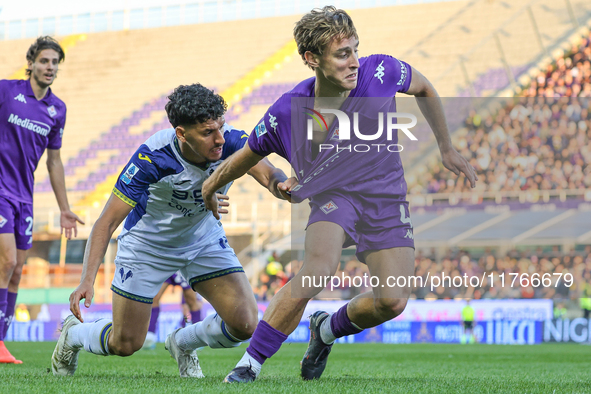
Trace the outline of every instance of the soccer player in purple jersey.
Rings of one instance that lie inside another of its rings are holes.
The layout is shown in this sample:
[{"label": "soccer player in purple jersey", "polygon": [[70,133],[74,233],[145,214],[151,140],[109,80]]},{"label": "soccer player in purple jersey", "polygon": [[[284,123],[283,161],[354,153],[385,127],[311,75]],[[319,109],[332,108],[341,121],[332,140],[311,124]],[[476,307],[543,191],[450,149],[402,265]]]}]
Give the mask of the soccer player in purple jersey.
[{"label": "soccer player in purple jersey", "polygon": [[0,363],[22,363],[12,356],[6,348],[3,341],[12,318],[23,266],[26,259],[26,251],[32,247],[34,172],[43,153],[47,148],[47,166],[52,187],[60,209],[60,226],[68,239],[77,235],[76,222],[83,223],[70,209],[66,193],[64,169],[60,154],[66,117],[66,105],[52,93],[50,86],[56,78],[59,65],[66,57],[59,43],[49,36],[38,38],[29,48],[26,55],[28,80],[0,80],[0,298]]},{"label": "soccer player in purple jersey", "polygon": [[[247,145],[219,167],[203,186],[203,195],[207,205],[215,214],[218,204],[214,192],[219,186],[241,176],[266,155],[274,151],[289,161],[299,179],[290,178],[278,186],[285,192],[290,192],[294,202],[310,198],[311,212],[306,233],[304,263],[300,272],[274,296],[256,330],[243,358],[226,378],[225,382],[249,382],[256,379],[265,360],[277,352],[287,337],[298,325],[308,301],[323,288],[317,288],[300,295],[302,277],[323,277],[335,274],[343,245],[357,244],[357,257],[368,265],[371,275],[379,277],[384,284],[388,277],[411,276],[414,271],[414,245],[406,195],[406,188],[399,156],[395,154],[395,163],[390,165],[347,162],[346,166],[333,165],[319,171],[319,164],[330,158],[319,147],[322,142],[328,142],[337,134],[315,129],[310,151],[293,146],[295,133],[306,135],[306,129],[292,128],[292,105],[299,98],[310,98],[315,110],[325,108],[327,101],[335,110],[351,98],[393,97],[399,92],[417,97],[419,107],[435,134],[445,167],[458,175],[463,172],[473,188],[477,179],[473,167],[452,146],[441,102],[434,88],[426,78],[408,64],[386,55],[374,55],[364,58],[358,58],[358,36],[352,21],[345,11],[329,6],[307,13],[295,26],[294,35],[302,59],[315,72],[315,77],[302,82],[272,105],[250,136]],[[406,305],[410,289],[383,286],[356,297],[332,315],[319,311],[312,315],[310,321],[310,343],[302,361],[301,374],[305,380],[319,378],[324,370],[332,345],[337,338],[360,332],[364,329],[376,326],[401,314]],[[314,187],[303,185],[311,176],[317,178]]]}]

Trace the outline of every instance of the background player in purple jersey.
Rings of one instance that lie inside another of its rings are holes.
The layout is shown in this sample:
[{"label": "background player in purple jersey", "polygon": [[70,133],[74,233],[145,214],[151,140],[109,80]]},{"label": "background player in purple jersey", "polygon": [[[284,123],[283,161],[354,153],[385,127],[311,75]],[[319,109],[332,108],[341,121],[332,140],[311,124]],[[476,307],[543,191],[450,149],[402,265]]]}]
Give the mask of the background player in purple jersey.
[{"label": "background player in purple jersey", "polygon": [[[390,56],[374,55],[364,58],[358,58],[358,35],[347,12],[328,6],[309,12],[297,23],[294,32],[298,50],[304,61],[315,72],[315,77],[302,82],[272,105],[250,136],[247,145],[219,167],[204,184],[203,195],[209,209],[217,213],[217,202],[214,192],[220,186],[241,176],[266,155],[274,151],[289,161],[300,179],[291,178],[278,186],[285,192],[293,192],[294,202],[310,197],[312,210],[306,232],[304,265],[298,274],[275,295],[253,335],[246,353],[236,367],[226,378],[225,382],[249,382],[256,379],[265,360],[275,354],[291,332],[298,326],[308,300],[323,289],[316,287],[303,294],[302,277],[323,277],[335,274],[344,244],[357,244],[357,256],[368,265],[371,275],[380,278],[383,284],[388,277],[411,276],[414,271],[414,245],[408,204],[405,200],[406,187],[401,166],[363,165],[333,166],[322,171],[323,180],[312,187],[301,188],[302,178],[319,173],[320,143],[329,141],[334,134],[319,129],[315,129],[309,152],[294,147],[293,133],[306,134],[306,129],[292,128],[291,107],[293,98],[311,98],[315,109],[328,108],[337,109],[352,97],[393,97],[399,92],[415,96],[420,109],[435,134],[445,167],[457,174],[464,173],[473,188],[477,179],[473,168],[452,146],[442,106],[436,91],[428,80],[409,65]],[[357,333],[398,316],[405,308],[411,289],[384,286],[358,296],[332,315],[320,311],[313,314],[310,320],[310,343],[302,362],[302,378],[307,379],[319,378],[325,368],[328,355],[336,338]],[[327,116],[329,125],[334,120]]]},{"label": "background player in purple jersey", "polygon": [[32,247],[34,172],[43,153],[47,148],[47,166],[52,187],[61,212],[60,225],[68,239],[77,235],[76,222],[83,223],[70,209],[65,186],[64,169],[60,154],[66,117],[66,105],[54,95],[49,87],[56,78],[59,64],[65,57],[63,50],[57,41],[50,37],[39,37],[29,48],[26,55],[28,80],[0,80],[0,174],[0,363],[21,363],[6,350],[3,340],[13,316],[15,303],[23,266],[26,259],[26,251]]}]

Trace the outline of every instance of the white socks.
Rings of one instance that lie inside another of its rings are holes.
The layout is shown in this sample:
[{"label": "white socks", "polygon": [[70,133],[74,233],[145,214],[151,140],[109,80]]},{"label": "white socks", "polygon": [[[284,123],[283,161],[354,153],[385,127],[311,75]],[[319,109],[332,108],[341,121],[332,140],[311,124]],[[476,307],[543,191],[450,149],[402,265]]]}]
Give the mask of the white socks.
[{"label": "white socks", "polygon": [[93,323],[85,323],[72,326],[68,331],[66,342],[69,346],[76,348],[84,347],[85,350],[91,353],[105,356],[109,355],[108,344],[108,338],[112,328],[112,320],[108,319],[100,319]]},{"label": "white socks", "polygon": [[255,373],[257,377],[258,377],[261,371],[262,365],[247,352],[245,352],[241,360],[237,363],[236,367],[246,367],[250,366],[251,368]]},{"label": "white socks", "polygon": [[330,316],[324,320],[321,324],[320,329],[320,335],[321,339],[326,345],[330,345],[334,343],[336,339],[332,331],[331,322],[331,316]]},{"label": "white socks", "polygon": [[227,348],[239,346],[243,341],[230,334],[221,318],[216,313],[208,316],[202,321],[186,327],[176,332],[175,339],[180,349],[188,353],[200,347],[208,346],[212,348]]}]

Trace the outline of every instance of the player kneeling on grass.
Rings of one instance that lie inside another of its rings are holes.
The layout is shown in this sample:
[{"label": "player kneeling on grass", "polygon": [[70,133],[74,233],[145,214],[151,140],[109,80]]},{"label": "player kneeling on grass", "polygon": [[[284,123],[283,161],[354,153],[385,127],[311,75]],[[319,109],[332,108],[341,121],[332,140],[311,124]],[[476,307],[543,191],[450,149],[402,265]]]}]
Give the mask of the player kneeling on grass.
[{"label": "player kneeling on grass", "polygon": [[[166,338],[165,347],[176,360],[182,377],[203,377],[195,349],[201,347],[224,348],[235,347],[251,336],[257,324],[257,306],[248,280],[233,250],[228,244],[222,225],[205,206],[201,197],[202,184],[222,161],[242,147],[248,138],[246,134],[225,124],[224,113],[227,107],[222,97],[197,84],[189,86],[180,86],[171,94],[165,108],[173,128],[158,132],[141,145],[121,174],[101,215],[94,226],[86,249],[81,283],[70,297],[70,308],[73,314],[65,319],[60,337],[52,357],[53,375],[73,375],[77,367],[78,354],[81,349],[99,355],[130,356],[142,347],[149,325],[152,301],[166,279],[179,270],[189,281],[191,287],[209,301],[217,313],[206,317],[203,321],[175,331]],[[124,228],[119,238],[115,275],[112,283],[113,299],[113,318],[83,324],[79,303],[83,298],[88,309],[93,297],[93,283],[112,234],[125,218]],[[249,173],[275,195],[279,196],[276,185],[287,177],[267,161],[253,168]],[[218,197],[225,201],[229,184],[218,190]],[[227,213],[228,202],[224,201],[218,213]]]}]

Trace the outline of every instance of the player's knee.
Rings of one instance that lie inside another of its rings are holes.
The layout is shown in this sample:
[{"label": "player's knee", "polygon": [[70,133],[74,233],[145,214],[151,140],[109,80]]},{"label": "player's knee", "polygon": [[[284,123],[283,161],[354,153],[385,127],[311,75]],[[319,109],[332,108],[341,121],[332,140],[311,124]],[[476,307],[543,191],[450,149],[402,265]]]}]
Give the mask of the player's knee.
[{"label": "player's knee", "polygon": [[[17,261],[15,257],[9,256],[4,255],[0,254],[0,273],[1,273],[3,277],[7,277],[13,274],[17,266]],[[20,277],[19,275],[19,279],[20,281]]]},{"label": "player's knee", "polygon": [[228,324],[230,327],[233,335],[237,338],[242,340],[246,340],[251,338],[257,326],[258,322],[258,313],[246,313],[241,316],[241,319],[237,319],[238,323],[234,322],[230,325]]},{"label": "player's knee", "polygon": [[16,288],[17,290],[21,280],[23,267],[21,266],[16,266],[13,271],[9,283],[9,288],[11,289]]},{"label": "player's knee", "polygon": [[132,339],[114,338],[114,340],[109,342],[109,352],[112,354],[123,357],[131,356],[142,347],[143,343],[139,343],[136,339]]},{"label": "player's knee", "polygon": [[407,304],[407,299],[401,298],[380,298],[375,300],[375,307],[377,312],[385,321],[390,320],[400,315],[404,310]]}]

